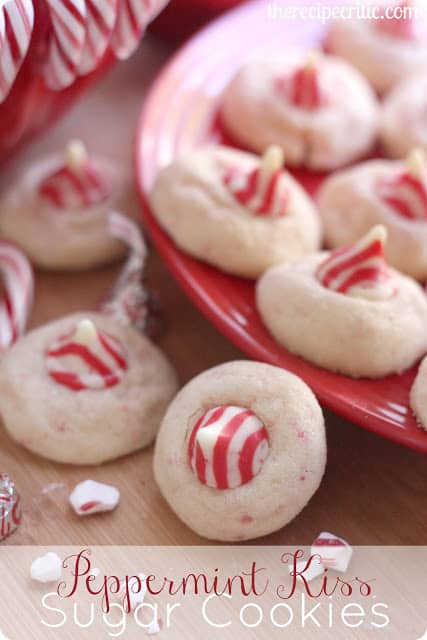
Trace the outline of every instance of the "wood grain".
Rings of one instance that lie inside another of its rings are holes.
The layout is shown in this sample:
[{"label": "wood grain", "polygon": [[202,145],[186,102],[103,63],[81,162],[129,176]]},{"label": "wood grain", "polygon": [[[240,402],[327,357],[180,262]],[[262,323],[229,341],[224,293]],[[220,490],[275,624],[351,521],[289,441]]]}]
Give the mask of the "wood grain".
[{"label": "wood grain", "polygon": [[[206,543],[180,523],[160,496],[153,480],[150,449],[98,468],[76,468],[54,464],[37,457],[16,446],[2,430],[2,446],[0,452],[0,469],[8,472],[18,485],[24,501],[25,511],[23,523],[10,540],[11,544],[131,544],[135,545],[198,544]],[[346,538],[352,544],[427,544],[427,502],[425,498],[427,467],[424,456],[380,438],[326,412],[329,451],[327,471],[321,487],[308,506],[297,519],[284,529],[258,541],[263,544],[309,544],[320,530],[329,530]],[[169,52],[156,41],[147,39],[138,56],[112,73],[63,122],[13,162],[0,177],[4,185],[19,167],[46,149],[55,148],[72,136],[80,135],[98,150],[112,152],[125,163],[131,163],[132,141],[137,114],[148,82]],[[159,299],[163,318],[158,342],[176,366],[182,383],[210,366],[243,356],[204,319],[179,289],[153,250],[149,270],[149,284]],[[94,308],[109,289],[117,272],[117,266],[79,275],[37,274],[35,306],[30,325],[35,326],[74,310]],[[68,505],[68,495],[76,483],[87,478],[113,483],[121,489],[122,503],[114,513],[84,518],[75,517]],[[46,493],[46,486],[59,482],[59,487]]]}]

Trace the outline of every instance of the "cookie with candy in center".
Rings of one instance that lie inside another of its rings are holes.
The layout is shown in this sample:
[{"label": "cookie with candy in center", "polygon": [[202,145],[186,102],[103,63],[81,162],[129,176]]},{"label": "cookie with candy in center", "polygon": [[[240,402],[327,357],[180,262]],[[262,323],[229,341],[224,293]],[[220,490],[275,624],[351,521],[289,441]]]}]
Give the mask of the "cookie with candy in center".
[{"label": "cookie with candy in center", "polygon": [[354,244],[328,252],[320,252],[288,265],[274,267],[266,272],[256,285],[256,304],[264,323],[276,340],[290,351],[321,367],[356,377],[377,378],[405,371],[427,352],[427,296],[419,284],[414,280],[389,267],[384,258],[384,245],[387,234],[385,227],[378,225]]},{"label": "cookie with candy in center", "polygon": [[179,393],[169,407],[161,426],[156,443],[154,459],[154,472],[160,491],[175,513],[192,529],[203,537],[226,541],[246,540],[268,534],[284,526],[302,510],[319,486],[324,472],[326,457],[325,429],[321,408],[307,385],[293,374],[269,365],[247,361],[238,361],[220,365],[201,374],[188,383]]}]

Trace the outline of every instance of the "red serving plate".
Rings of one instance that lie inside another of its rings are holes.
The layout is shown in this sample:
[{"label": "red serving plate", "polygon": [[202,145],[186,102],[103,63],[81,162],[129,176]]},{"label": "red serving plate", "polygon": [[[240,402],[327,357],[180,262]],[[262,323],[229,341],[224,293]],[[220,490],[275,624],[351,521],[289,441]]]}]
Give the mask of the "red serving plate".
[{"label": "red serving plate", "polygon": [[[337,413],[371,431],[422,452],[427,452],[427,433],[418,427],[408,405],[408,395],[417,367],[401,375],[375,381],[364,379],[356,380],[318,368],[293,355],[276,343],[263,325],[254,303],[254,283],[227,275],[182,253],[159,227],[149,209],[146,196],[159,169],[169,163],[183,150],[209,142],[230,142],[222,128],[218,116],[221,93],[232,76],[247,58],[264,49],[296,46],[310,48],[319,44],[324,37],[324,27],[317,21],[273,20],[268,14],[269,3],[261,0],[237,8],[213,22],[181,48],[160,74],[145,102],[138,129],[136,148],[136,173],[145,219],[150,233],[160,253],[178,282],[198,307],[219,330],[249,356],[284,368],[299,375],[310,385],[322,404]],[[296,174],[308,191],[314,193],[323,177],[301,171]]]}]

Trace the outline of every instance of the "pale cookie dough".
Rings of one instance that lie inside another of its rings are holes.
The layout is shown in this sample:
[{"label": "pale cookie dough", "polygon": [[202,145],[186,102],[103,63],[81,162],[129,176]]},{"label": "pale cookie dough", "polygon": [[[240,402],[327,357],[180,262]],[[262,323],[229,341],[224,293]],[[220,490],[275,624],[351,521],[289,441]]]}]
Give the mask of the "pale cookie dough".
[{"label": "pale cookie dough", "polygon": [[425,430],[427,430],[427,357],[422,360],[422,361],[419,367],[418,372],[410,391],[410,406],[420,426]]},{"label": "pale cookie dough", "polygon": [[425,72],[411,77],[397,86],[387,97],[383,103],[380,132],[382,143],[387,154],[394,158],[402,158],[414,147],[419,147],[427,151],[427,67]]},{"label": "pale cookie dough", "polygon": [[[419,71],[427,72],[427,35],[424,0],[420,2],[414,2],[421,17],[412,20],[408,12],[408,20],[398,19],[383,21],[364,19],[348,19],[334,22],[328,34],[327,41],[327,50],[345,59],[356,67],[369,81],[376,91],[383,94],[413,73]],[[393,7],[392,2],[385,6]]]},{"label": "pale cookie dough", "polygon": [[366,153],[371,147],[376,137],[378,122],[378,106],[375,95],[362,75],[343,60],[330,56],[320,56],[316,59],[306,53],[291,52],[273,54],[248,62],[233,79],[224,92],[221,113],[224,124],[234,138],[242,144],[255,151],[262,152],[270,143],[282,146],[288,165],[303,166],[315,170],[331,170],[351,162]]},{"label": "pale cookie dough", "polygon": [[265,324],[277,341],[290,351],[321,367],[356,377],[378,378],[403,371],[411,366],[427,352],[427,297],[422,288],[413,280],[388,267],[382,262],[377,231],[385,235],[385,228],[377,227],[358,243],[342,251],[317,253],[289,265],[273,267],[257,282],[256,298],[257,306]]},{"label": "pale cookie dough", "polygon": [[[26,169],[4,192],[0,200],[0,233],[3,237],[16,243],[36,266],[44,269],[59,270],[86,270],[113,262],[123,257],[127,250],[126,245],[111,235],[108,226],[108,216],[114,211],[124,212],[136,218],[137,210],[131,179],[121,166],[107,158],[99,156],[89,159],[93,167],[108,187],[108,193],[97,202],[89,205],[83,205],[81,188],[86,189],[91,198],[94,194],[86,178],[80,179],[78,163],[84,166],[87,159],[79,143],[72,143],[67,148],[65,155],[54,154],[41,158]],[[69,168],[72,180],[59,176],[56,182],[54,195],[50,197],[40,190],[47,180],[59,171],[67,172]]]},{"label": "pale cookie dough", "polygon": [[220,365],[197,376],[182,389],[170,406],[162,423],[156,443],[154,459],[155,478],[164,497],[178,516],[199,535],[211,539],[234,542],[263,536],[286,525],[303,509],[320,484],[326,463],[326,447],[324,423],[321,408],[308,386],[294,375],[273,366],[249,361],[238,361]]},{"label": "pale cookie dough", "polygon": [[[5,354],[0,364],[0,409],[5,427],[11,437],[31,451],[46,458],[63,463],[95,465],[117,458],[146,446],[152,442],[167,406],[177,390],[177,380],[172,367],[161,352],[144,336],[132,329],[102,315],[90,312],[70,315],[30,332]],[[64,340],[68,344],[67,335],[76,349],[76,344],[87,348],[100,359],[110,372],[108,376],[99,375],[77,355],[59,355]],[[98,340],[99,331],[107,334],[107,350]],[[112,347],[116,353],[115,358],[110,354]]]},{"label": "pale cookie dough", "polygon": [[271,265],[295,259],[320,247],[321,231],[319,217],[311,199],[287,171],[281,171],[282,156],[279,149],[271,146],[261,159],[255,155],[220,146],[196,149],[179,158],[160,172],[150,195],[150,204],[155,217],[180,248],[191,255],[232,274],[255,279]]},{"label": "pale cookie dough", "polygon": [[325,240],[328,247],[335,248],[355,242],[374,225],[380,223],[388,228],[388,240],[385,247],[385,255],[388,262],[397,269],[419,280],[425,280],[427,276],[427,169],[420,153],[414,150],[406,161],[373,160],[335,174],[326,180],[318,193],[317,202],[324,226]]}]

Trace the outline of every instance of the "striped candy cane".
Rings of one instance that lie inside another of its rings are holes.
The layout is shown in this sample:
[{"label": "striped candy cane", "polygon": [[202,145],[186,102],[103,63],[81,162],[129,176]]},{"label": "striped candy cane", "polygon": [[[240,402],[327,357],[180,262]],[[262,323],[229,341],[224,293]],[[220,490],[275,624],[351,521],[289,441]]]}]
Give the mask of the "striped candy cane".
[{"label": "striped candy cane", "polygon": [[116,13],[118,0],[86,0],[86,36],[82,54],[78,69],[79,75],[84,75],[89,73],[95,69],[107,50],[116,21]]},{"label": "striped candy cane", "polygon": [[381,225],[377,225],[359,241],[353,245],[331,252],[328,258],[320,264],[315,274],[323,286],[333,291],[351,296],[375,299],[385,299],[391,297],[395,292],[393,277],[384,260],[384,245],[387,234],[386,228]]},{"label": "striped candy cane", "polygon": [[190,436],[188,447],[188,454],[190,466],[202,484],[219,489],[235,488],[249,482],[259,473],[269,453],[269,442],[267,430],[260,420],[251,410],[235,406],[219,406],[209,410],[197,421]]},{"label": "striped candy cane", "polygon": [[60,90],[71,85],[76,77],[82,56],[86,38],[86,0],[46,0],[49,8],[52,26],[50,38],[47,63],[44,72],[44,76],[47,86],[54,90]]},{"label": "striped candy cane", "polygon": [[12,87],[29,47],[34,25],[34,10],[32,0],[0,0],[0,104],[6,99]]},{"label": "striped candy cane", "polygon": [[119,213],[114,212],[109,215],[109,229],[112,235],[126,243],[131,251],[126,264],[115,285],[110,299],[102,305],[101,311],[126,324],[131,325],[142,331],[145,329],[147,320],[147,311],[148,295],[143,284],[143,280],[147,251],[145,243],[140,229],[133,221]]},{"label": "striped candy cane", "polygon": [[118,0],[117,16],[114,30],[111,42],[111,48],[118,59],[125,59],[131,55],[137,47],[147,25],[161,10],[167,4],[167,0]]},{"label": "striped candy cane", "polygon": [[0,353],[4,352],[11,345],[23,334],[33,299],[34,286],[32,269],[27,259],[22,252],[13,245],[0,239],[0,269],[3,279],[4,290],[3,297],[0,303]]},{"label": "striped candy cane", "polygon": [[425,155],[423,151],[415,149],[409,155],[407,161],[407,170],[393,175],[382,178],[378,184],[378,193],[380,198],[399,215],[412,220],[427,220],[427,164]]},{"label": "striped candy cane", "polygon": [[256,215],[261,216],[268,216],[276,218],[286,215],[289,198],[289,192],[281,180],[284,157],[282,150],[273,144],[266,151],[260,160],[260,166],[247,173],[234,166],[224,174],[224,183],[237,201]]}]

